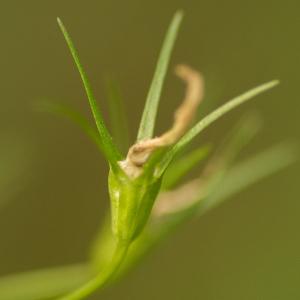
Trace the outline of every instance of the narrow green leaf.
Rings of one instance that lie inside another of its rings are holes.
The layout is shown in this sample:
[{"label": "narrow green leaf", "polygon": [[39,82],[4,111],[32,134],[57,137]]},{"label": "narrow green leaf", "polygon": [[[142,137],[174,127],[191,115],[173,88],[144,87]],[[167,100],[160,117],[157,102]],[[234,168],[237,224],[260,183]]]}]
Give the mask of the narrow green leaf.
[{"label": "narrow green leaf", "polygon": [[76,288],[91,278],[92,275],[87,264],[80,264],[74,265],[32,271],[0,277],[0,299],[7,300],[29,300],[50,299],[59,296]]},{"label": "narrow green leaf", "polygon": [[97,130],[90,124],[88,119],[79,112],[70,107],[66,105],[52,103],[46,102],[42,102],[44,103],[39,103],[39,109],[56,115],[64,117],[68,119],[81,128],[86,135],[94,142],[102,153],[104,152],[102,142],[99,134]]},{"label": "narrow green leaf", "polygon": [[262,93],[272,88],[277,85],[280,81],[276,80],[269,82],[252,89],[241,95],[231,100],[215,110],[200,121],[193,127],[180,139],[178,143],[173,146],[167,153],[164,158],[161,164],[162,173],[168,165],[176,154],[176,153],[182,149],[188,144],[201,132],[207,127],[222,116],[228,112],[242,104],[251,99],[257,95]]},{"label": "narrow green leaf", "polygon": [[210,196],[202,202],[199,209],[199,213],[202,214],[213,208],[257,182],[277,172],[282,170],[296,162],[299,158],[298,150],[295,145],[284,143],[272,147],[240,163],[228,170],[222,181],[222,188],[218,188],[219,185],[214,188]]},{"label": "narrow green leaf", "polygon": [[[206,163],[206,164],[197,180],[193,184],[193,192],[188,200],[182,192],[180,187],[174,191],[175,195],[181,195],[181,205],[178,206],[176,210],[174,210],[169,214],[184,214],[185,209],[188,213],[192,212],[194,206],[198,206],[199,201],[207,198],[215,188],[215,187],[223,177],[226,172],[243,148],[250,142],[257,132],[260,123],[257,115],[252,113],[246,115],[241,119],[224,139],[223,143],[218,148]],[[189,188],[191,192],[191,186]]]},{"label": "narrow green leaf", "polygon": [[169,189],[173,187],[178,183],[181,178],[185,176],[188,172],[197,166],[198,166],[199,162],[206,158],[210,151],[211,147],[207,146],[204,146],[191,151],[191,152],[185,155],[180,159],[169,166],[163,180],[163,189]]},{"label": "narrow green leaf", "polygon": [[118,86],[115,81],[111,80],[107,80],[107,94],[109,107],[111,124],[112,130],[112,134],[117,144],[125,155],[130,145],[129,130],[128,122],[125,111],[124,103],[123,103],[119,87]]},{"label": "narrow green leaf", "polygon": [[154,127],[157,113],[158,106],[160,98],[163,85],[170,59],[171,54],[183,16],[183,12],[178,11],[174,16],[166,35],[161,52],[160,53],[158,61],[152,82],[148,93],[147,98],[140,125],[137,139],[138,141],[150,138],[153,136]]},{"label": "narrow green leaf", "polygon": [[[232,163],[232,162],[241,151],[252,139],[257,133],[260,127],[261,121],[257,113],[252,112],[245,114],[224,139],[223,143],[217,149],[210,160],[214,161],[214,165],[218,164],[219,168],[224,168]],[[169,166],[164,177],[163,188],[167,189],[172,187],[186,174],[208,155],[210,151],[210,146],[204,146],[192,151],[191,152]]]},{"label": "narrow green leaf", "polygon": [[276,173],[285,169],[299,160],[299,148],[292,144],[286,143],[283,144],[275,145],[243,161],[228,169],[224,169],[221,173],[216,174],[212,180],[212,185],[207,196],[196,201],[192,207],[165,218],[165,222],[160,222],[158,227],[156,227],[158,236],[166,234],[164,233],[171,231],[181,223],[197,215],[200,216],[221,204],[225,201],[230,199],[234,196],[260,181]]},{"label": "narrow green leaf", "polygon": [[103,117],[101,112],[98,107],[92,90],[87,76],[83,68],[79,59],[79,56],[71,38],[61,20],[58,17],[57,21],[66,41],[79,72],[87,95],[92,113],[102,141],[104,154],[106,158],[115,170],[119,170],[120,169],[117,163],[117,161],[121,159],[121,155],[114,144],[110,135],[104,123]]}]

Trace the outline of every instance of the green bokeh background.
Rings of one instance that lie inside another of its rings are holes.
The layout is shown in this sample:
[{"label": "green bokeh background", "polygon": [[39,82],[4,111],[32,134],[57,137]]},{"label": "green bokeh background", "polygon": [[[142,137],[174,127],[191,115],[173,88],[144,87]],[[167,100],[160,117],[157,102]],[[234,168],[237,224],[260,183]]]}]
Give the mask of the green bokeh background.
[{"label": "green bokeh background", "polygon": [[[88,244],[96,232],[108,205],[106,177],[107,169],[103,159],[87,138],[74,126],[63,120],[34,110],[32,104],[46,98],[52,101],[70,103],[88,114],[87,101],[78,75],[56,22],[56,17],[60,16],[73,36],[102,108],[107,118],[103,79],[110,73],[120,82],[134,137],[163,37],[170,19],[177,8],[184,8],[186,15],[173,57],[160,108],[157,134],[171,123],[172,112],[183,96],[183,86],[171,73],[176,63],[187,62],[204,73],[207,85],[204,110],[213,108],[234,96],[260,83],[277,78],[281,79],[281,85],[227,116],[206,131],[196,142],[211,141],[217,142],[244,111],[256,109],[263,115],[264,127],[262,132],[245,152],[245,156],[271,144],[284,140],[299,140],[299,73],[300,61],[299,16],[300,2],[291,0],[215,1],[180,0],[124,1],[101,0],[77,1],[17,1],[13,0],[1,2],[0,21],[1,46],[0,51],[1,87],[0,148],[3,177],[16,178],[0,191],[5,206],[0,210],[0,274],[82,261],[86,259]],[[259,300],[300,299],[300,240],[299,163],[252,187],[204,217],[185,226],[116,287],[105,292],[102,299],[154,299]]]}]

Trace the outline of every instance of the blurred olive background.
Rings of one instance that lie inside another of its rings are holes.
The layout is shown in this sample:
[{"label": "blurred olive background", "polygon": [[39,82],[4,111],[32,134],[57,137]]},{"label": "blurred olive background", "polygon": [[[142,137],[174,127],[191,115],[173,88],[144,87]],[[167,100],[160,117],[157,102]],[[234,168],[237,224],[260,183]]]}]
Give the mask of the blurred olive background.
[{"label": "blurred olive background", "polygon": [[[120,83],[134,138],[148,89],[165,31],[175,10],[182,7],[186,13],[172,60],[160,107],[157,134],[171,124],[173,111],[180,101],[184,92],[182,83],[173,76],[172,69],[178,63],[185,62],[202,71],[206,79],[206,96],[202,111],[207,111],[246,90],[271,79],[281,79],[281,85],[225,117],[198,138],[196,144],[208,141],[218,142],[246,110],[258,110],[264,118],[264,129],[242,155],[246,156],[272,144],[284,140],[299,140],[299,70],[300,64],[299,15],[300,1],[259,0],[247,1],[234,0],[222,1],[209,0],[119,1],[106,0],[74,1],[12,1],[1,2],[0,31],[1,35],[0,62],[1,110],[0,127],[1,179],[4,183],[1,189],[0,234],[0,275],[31,269],[85,261],[89,243],[97,231],[108,205],[106,176],[107,166],[95,147],[75,126],[64,120],[35,110],[33,104],[46,98],[54,102],[68,103],[89,114],[86,98],[77,72],[56,22],[56,17],[60,16],[69,30],[76,44],[106,118],[108,119],[103,80],[107,75],[112,76]],[[300,236],[299,163],[257,184],[199,220],[193,221],[168,240],[139,267],[117,286],[105,292],[102,299],[222,299],[251,300],[300,299]]]}]

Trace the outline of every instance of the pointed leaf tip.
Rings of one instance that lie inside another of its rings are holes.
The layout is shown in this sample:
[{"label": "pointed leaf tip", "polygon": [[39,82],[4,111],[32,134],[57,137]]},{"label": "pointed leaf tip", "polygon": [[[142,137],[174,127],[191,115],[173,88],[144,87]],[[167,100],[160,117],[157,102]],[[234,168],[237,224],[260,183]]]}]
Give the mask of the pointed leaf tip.
[{"label": "pointed leaf tip", "polygon": [[96,101],[88,78],[82,65],[76,48],[67,30],[60,19],[57,17],[58,24],[62,32],[70,51],[83,83],[84,88],[89,102],[90,108],[96,124],[100,137],[103,147],[103,153],[105,157],[108,161],[114,170],[118,171],[121,169],[116,161],[121,160],[122,156],[113,142],[109,132],[106,127],[103,118],[102,114],[98,106]]},{"label": "pointed leaf tip", "polygon": [[274,87],[280,83],[277,79],[272,81],[268,82],[258,86],[250,90],[239,96],[238,96],[227,102],[218,108],[201,120],[183,136],[181,140],[173,148],[181,148],[188,143],[198,134],[204,129],[218,119],[228,112],[258,95]]},{"label": "pointed leaf tip", "polygon": [[250,90],[239,96],[238,96],[227,102],[209,114],[201,120],[184,135],[166,154],[161,164],[161,172],[163,172],[169,164],[175,155],[188,144],[201,132],[208,126],[228,112],[258,95],[274,87],[279,84],[279,80],[275,80],[268,82],[258,86]]}]

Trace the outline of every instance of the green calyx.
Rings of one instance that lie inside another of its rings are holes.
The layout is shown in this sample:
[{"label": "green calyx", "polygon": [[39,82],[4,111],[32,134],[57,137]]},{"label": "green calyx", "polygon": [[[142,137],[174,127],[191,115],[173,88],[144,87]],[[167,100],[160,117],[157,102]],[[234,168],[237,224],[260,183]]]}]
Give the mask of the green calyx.
[{"label": "green calyx", "polygon": [[120,175],[110,171],[108,179],[109,185],[109,192],[111,204],[112,224],[112,230],[114,235],[118,241],[131,243],[140,233],[146,224],[151,212],[152,208],[161,186],[161,178],[150,178],[147,176],[141,176],[135,179],[131,179],[123,174]]}]

